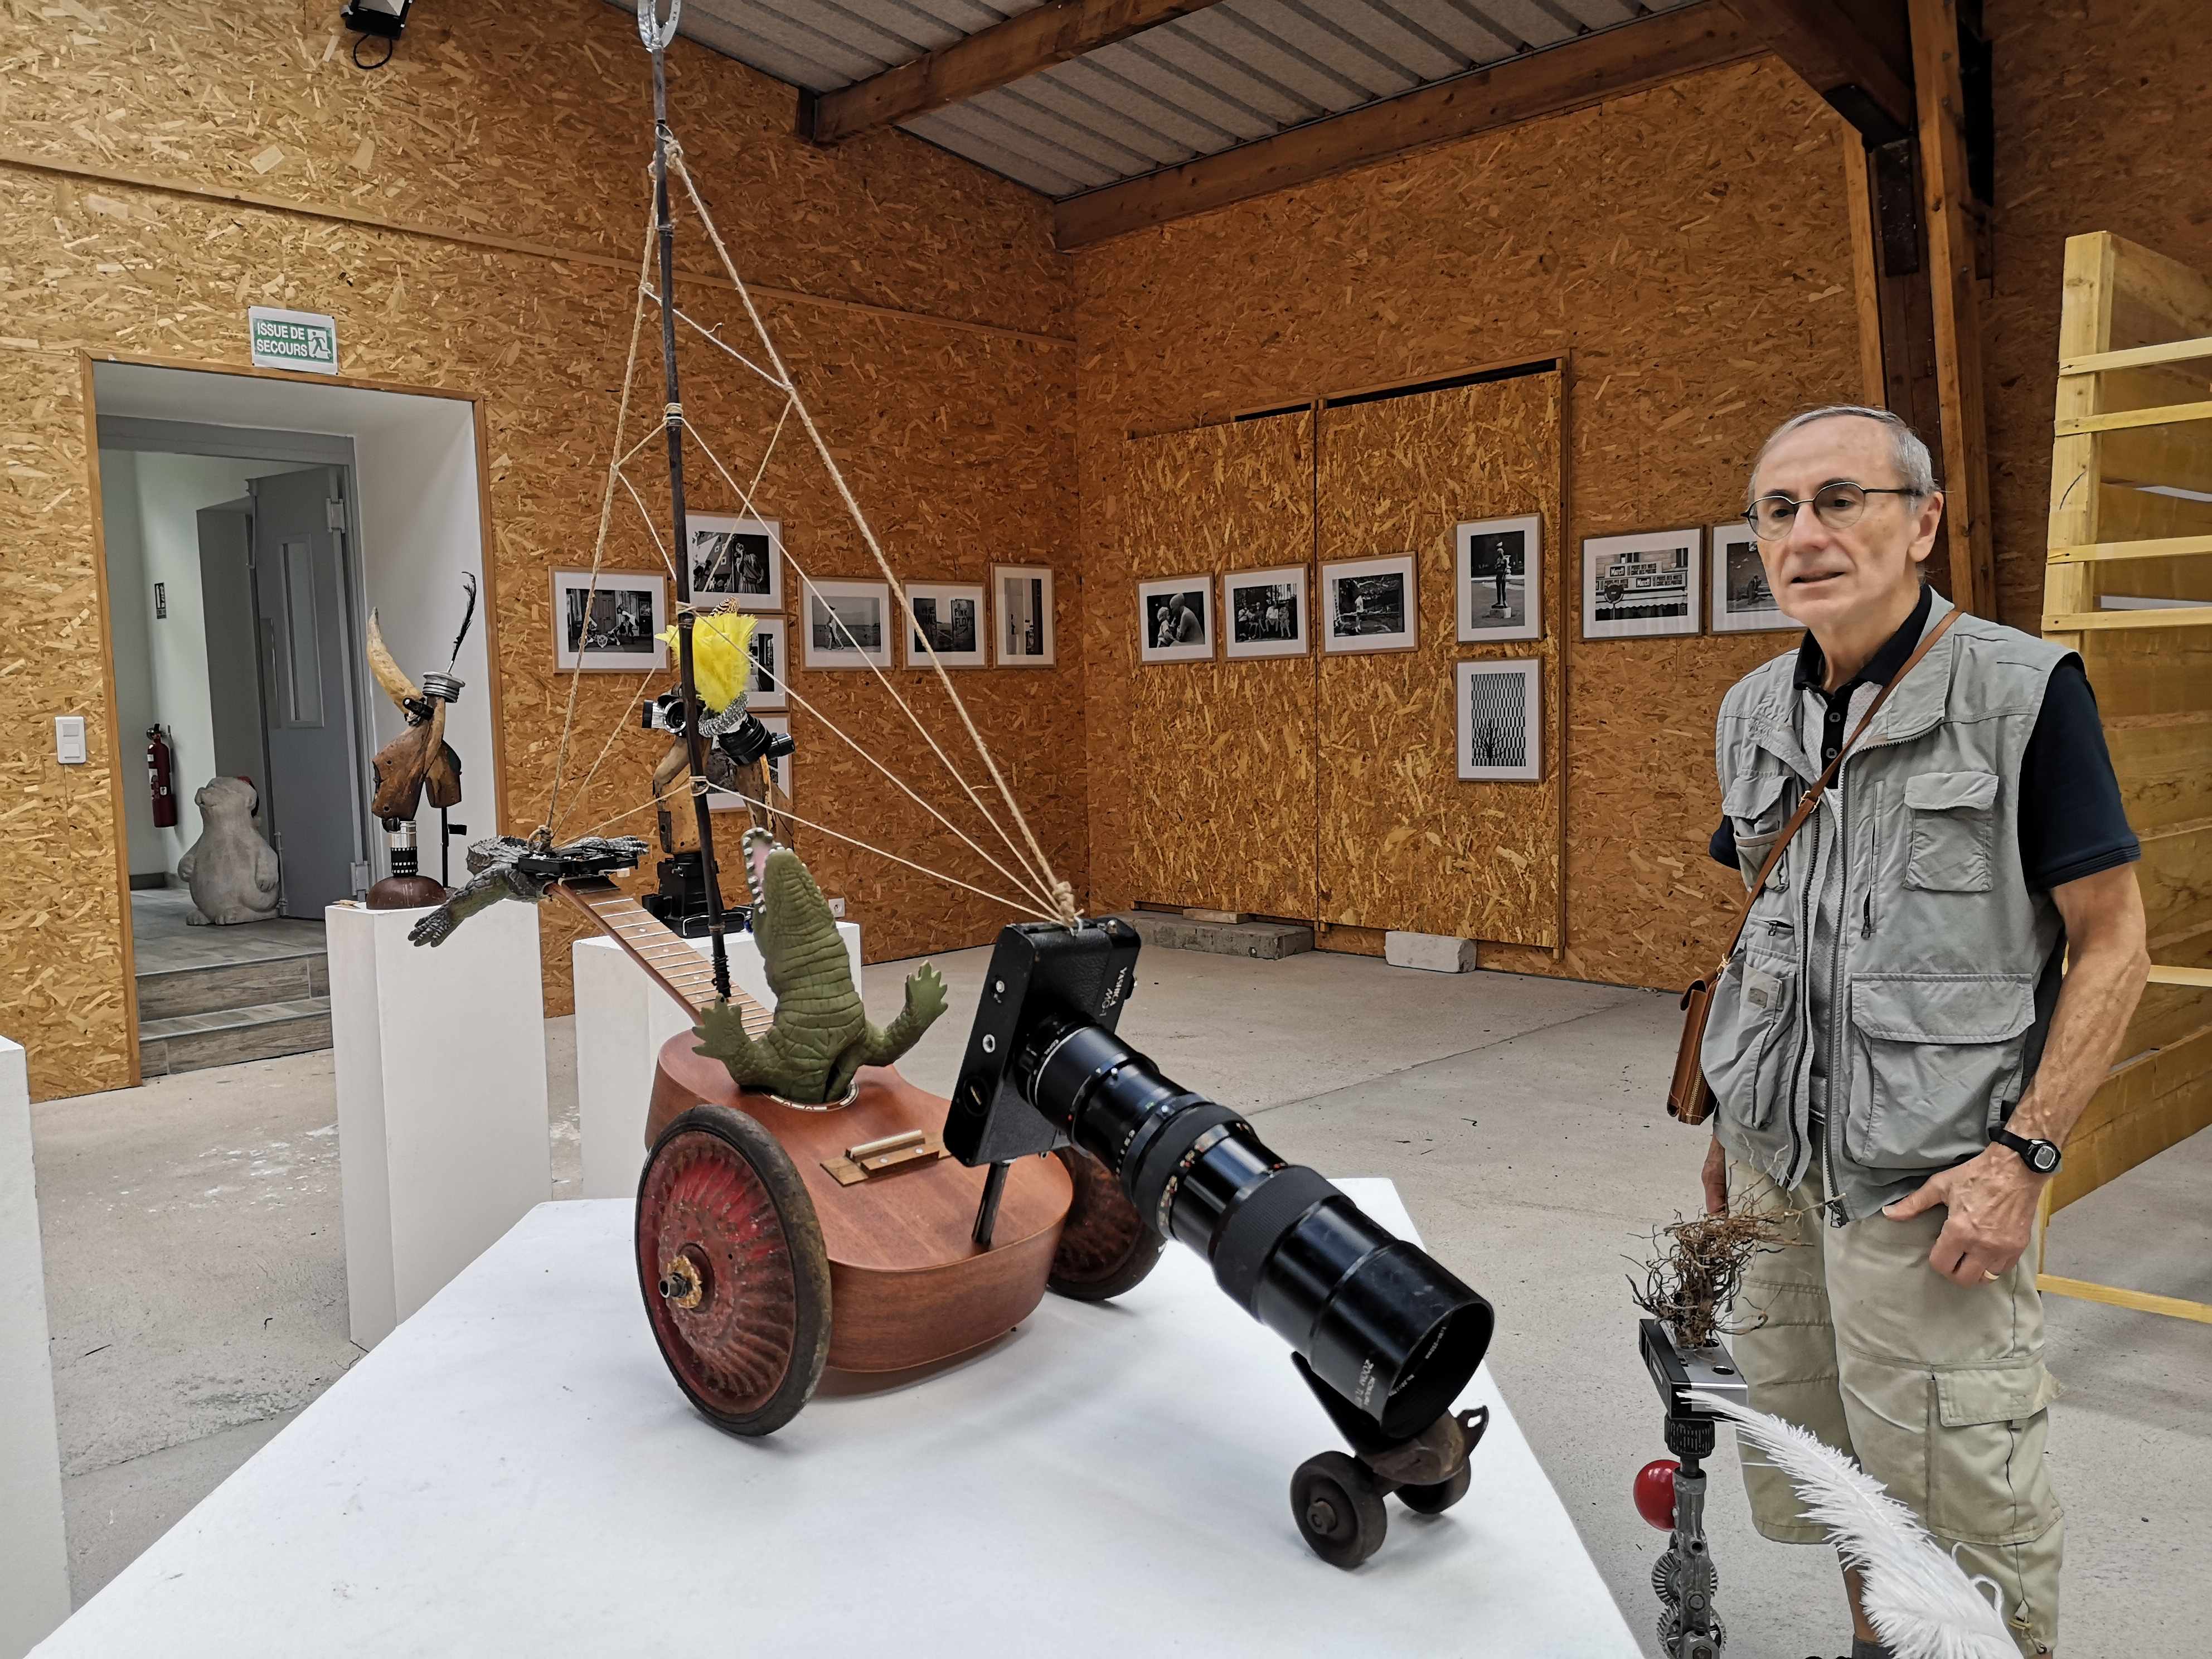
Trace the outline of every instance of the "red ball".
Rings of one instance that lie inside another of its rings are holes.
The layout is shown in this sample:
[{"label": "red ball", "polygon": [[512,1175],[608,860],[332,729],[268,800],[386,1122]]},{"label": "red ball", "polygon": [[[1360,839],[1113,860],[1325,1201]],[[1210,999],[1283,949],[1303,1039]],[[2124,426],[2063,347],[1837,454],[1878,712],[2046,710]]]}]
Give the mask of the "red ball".
[{"label": "red ball", "polygon": [[1675,1476],[1680,1465],[1673,1459],[1660,1459],[1645,1465],[1636,1475],[1632,1488],[1635,1504],[1642,1517],[1655,1528],[1671,1532],[1674,1522],[1675,1497]]}]

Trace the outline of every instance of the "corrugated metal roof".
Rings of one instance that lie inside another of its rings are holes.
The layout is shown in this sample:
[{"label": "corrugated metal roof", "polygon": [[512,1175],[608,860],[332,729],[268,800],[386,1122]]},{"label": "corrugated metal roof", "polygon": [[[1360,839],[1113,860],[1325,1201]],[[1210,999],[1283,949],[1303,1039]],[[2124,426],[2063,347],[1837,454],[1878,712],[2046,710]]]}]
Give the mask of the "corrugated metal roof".
[{"label": "corrugated metal roof", "polygon": [[[1250,142],[1693,0],[1219,0],[1218,3],[994,90],[899,124],[903,130],[1057,200]],[[684,0],[684,34],[793,84],[822,93],[848,86],[1035,8],[1034,0]]]}]

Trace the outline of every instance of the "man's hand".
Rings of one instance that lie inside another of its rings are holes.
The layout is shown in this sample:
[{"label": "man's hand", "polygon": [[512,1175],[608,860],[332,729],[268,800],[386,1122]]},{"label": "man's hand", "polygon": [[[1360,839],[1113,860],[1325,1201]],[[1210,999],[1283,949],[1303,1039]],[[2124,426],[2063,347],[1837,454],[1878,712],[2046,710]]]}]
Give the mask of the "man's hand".
[{"label": "man's hand", "polygon": [[1711,1140],[1701,1173],[1707,1214],[1724,1213],[1728,1207],[1727,1169],[1725,1152],[1717,1136]]},{"label": "man's hand", "polygon": [[1885,1207],[1883,1213],[1893,1220],[1907,1220],[1940,1204],[1948,1206],[1948,1218],[1929,1259],[1936,1273],[1968,1287],[2010,1271],[2032,1240],[2035,1213],[2045,1176],[2037,1176],[2011,1149],[1995,1144],[1969,1161],[1930,1177],[1917,1191]]}]

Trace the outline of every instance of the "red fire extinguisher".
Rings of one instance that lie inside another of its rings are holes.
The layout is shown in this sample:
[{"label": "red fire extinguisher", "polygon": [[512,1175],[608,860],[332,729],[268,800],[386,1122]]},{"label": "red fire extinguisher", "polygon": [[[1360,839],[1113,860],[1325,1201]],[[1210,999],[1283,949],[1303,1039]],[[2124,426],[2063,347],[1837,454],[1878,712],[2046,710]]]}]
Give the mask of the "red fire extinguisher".
[{"label": "red fire extinguisher", "polygon": [[178,823],[178,810],[173,782],[173,753],[160,726],[150,726],[148,735],[147,759],[153,822],[158,827],[175,827]]}]

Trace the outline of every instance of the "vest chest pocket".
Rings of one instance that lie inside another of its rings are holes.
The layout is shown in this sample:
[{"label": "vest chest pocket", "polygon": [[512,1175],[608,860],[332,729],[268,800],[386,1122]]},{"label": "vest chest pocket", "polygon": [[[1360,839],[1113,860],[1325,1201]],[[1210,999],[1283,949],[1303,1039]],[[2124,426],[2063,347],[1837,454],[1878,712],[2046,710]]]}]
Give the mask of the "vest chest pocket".
[{"label": "vest chest pocket", "polygon": [[[1723,802],[1723,811],[1732,822],[1740,871],[1747,887],[1754,881],[1788,818],[1784,799],[1786,775],[1778,770],[1764,770],[1741,775],[1729,787]],[[1766,885],[1769,892],[1787,890],[1787,867],[1778,867]]]},{"label": "vest chest pocket", "polygon": [[1988,891],[1993,885],[1992,851],[1996,836],[1996,811],[1999,780],[1996,774],[1975,772],[1917,773],[1905,780],[1904,796],[1909,823],[1909,854],[1904,884],[1909,888],[1936,891]]}]

